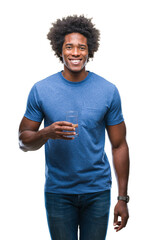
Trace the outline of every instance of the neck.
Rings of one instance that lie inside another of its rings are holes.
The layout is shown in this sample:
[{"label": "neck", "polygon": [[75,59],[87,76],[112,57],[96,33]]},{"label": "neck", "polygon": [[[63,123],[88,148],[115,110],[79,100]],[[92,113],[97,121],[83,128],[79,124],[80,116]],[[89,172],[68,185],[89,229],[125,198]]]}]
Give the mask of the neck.
[{"label": "neck", "polygon": [[77,72],[73,72],[68,69],[64,66],[64,71],[62,73],[64,77],[65,78],[70,81],[74,82],[78,82],[83,80],[87,77],[88,73],[85,69],[84,67],[81,71]]}]

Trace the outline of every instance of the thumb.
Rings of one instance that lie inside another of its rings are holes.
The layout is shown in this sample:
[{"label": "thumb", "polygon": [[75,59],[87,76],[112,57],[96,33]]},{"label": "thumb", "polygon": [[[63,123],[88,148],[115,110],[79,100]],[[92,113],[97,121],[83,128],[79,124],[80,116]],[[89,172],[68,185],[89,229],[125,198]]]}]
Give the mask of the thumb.
[{"label": "thumb", "polygon": [[118,214],[116,213],[114,213],[114,226],[117,225],[118,221]]}]

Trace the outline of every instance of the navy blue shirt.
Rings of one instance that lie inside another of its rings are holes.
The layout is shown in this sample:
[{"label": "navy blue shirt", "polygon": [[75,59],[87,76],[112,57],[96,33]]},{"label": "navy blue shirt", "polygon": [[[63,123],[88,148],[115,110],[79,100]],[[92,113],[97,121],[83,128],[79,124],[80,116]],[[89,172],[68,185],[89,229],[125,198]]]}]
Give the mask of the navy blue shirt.
[{"label": "navy blue shirt", "polygon": [[46,166],[45,173],[46,177],[45,186],[45,191],[54,193],[77,194],[97,192],[110,189],[111,185],[111,171],[107,156],[104,150],[105,140],[105,129],[107,125],[115,125],[124,121],[122,113],[120,96],[116,86],[93,72],[89,72],[86,78],[79,82],[73,82],[66,80],[63,76],[61,71],[43,80],[36,83],[32,88],[28,97],[27,108],[25,113],[25,117],[34,121],[41,122],[44,118],[44,126],[46,127],[57,121],[66,121],[66,112],[71,110],[78,112],[78,129],[79,135],[73,140],[49,139],[45,144],[45,152]]}]

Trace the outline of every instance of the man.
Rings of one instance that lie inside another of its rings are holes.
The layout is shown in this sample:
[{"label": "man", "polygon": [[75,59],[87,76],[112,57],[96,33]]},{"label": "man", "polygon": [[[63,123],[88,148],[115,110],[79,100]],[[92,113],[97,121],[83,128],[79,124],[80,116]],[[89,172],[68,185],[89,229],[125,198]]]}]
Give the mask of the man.
[{"label": "man", "polygon": [[[83,16],[75,16],[59,19],[54,23],[47,36],[50,41],[55,54],[64,63],[64,70],[36,83],[31,90],[28,99],[26,111],[20,125],[19,132],[20,148],[25,151],[30,151],[39,149],[45,144],[46,169],[45,196],[45,202],[48,224],[52,240],[77,240],[78,225],[80,228],[80,240],[104,240],[106,236],[110,205],[111,176],[109,163],[104,149],[105,137],[105,129],[107,130],[112,147],[113,161],[117,177],[119,194],[117,203],[114,210],[114,222],[115,230],[118,231],[125,227],[128,219],[128,212],[127,203],[129,199],[127,192],[129,169],[129,159],[128,148],[126,140],[126,129],[121,109],[121,103],[119,94],[115,85],[92,72],[86,71],[85,65],[98,49],[100,33],[94,26],[91,21]],[[66,112],[71,110],[78,112],[78,129],[79,135],[76,137],[76,127],[70,122],[66,121]],[[39,130],[40,124],[44,118],[44,128]],[[117,221],[119,216],[121,216],[121,221]]]}]

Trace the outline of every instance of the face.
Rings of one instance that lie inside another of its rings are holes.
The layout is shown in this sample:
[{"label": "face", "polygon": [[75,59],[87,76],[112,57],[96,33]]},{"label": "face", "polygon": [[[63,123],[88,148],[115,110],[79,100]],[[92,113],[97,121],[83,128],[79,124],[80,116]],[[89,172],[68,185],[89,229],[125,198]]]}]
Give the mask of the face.
[{"label": "face", "polygon": [[65,36],[65,40],[63,44],[62,50],[62,54],[64,65],[65,68],[73,72],[78,72],[85,68],[88,58],[88,51],[87,38],[81,34],[79,33],[72,33]]}]

